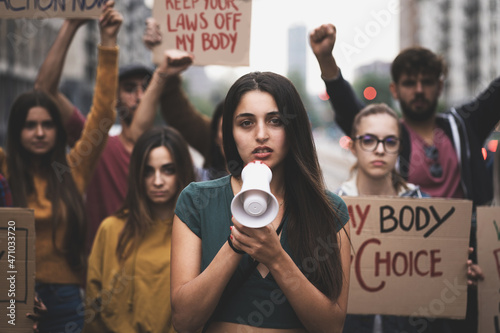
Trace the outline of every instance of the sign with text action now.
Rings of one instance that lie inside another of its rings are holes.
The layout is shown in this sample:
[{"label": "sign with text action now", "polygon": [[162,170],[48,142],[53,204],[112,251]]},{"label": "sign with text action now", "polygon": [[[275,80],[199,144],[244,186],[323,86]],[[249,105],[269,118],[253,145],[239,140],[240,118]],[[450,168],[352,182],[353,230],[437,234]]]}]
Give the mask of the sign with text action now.
[{"label": "sign with text action now", "polygon": [[249,66],[249,56],[252,0],[155,0],[153,16],[159,24],[162,35],[162,44],[155,48],[153,54],[153,62],[157,64],[162,61],[164,51],[170,49],[180,49],[195,55],[194,65],[214,65]]},{"label": "sign with text action now", "polygon": [[107,0],[0,0],[0,18],[20,18],[41,19],[58,17],[67,18],[96,18],[100,16],[103,6]]},{"label": "sign with text action now", "polygon": [[350,218],[350,232],[353,249],[351,267],[348,313],[357,314],[380,314],[410,316],[415,319],[414,325],[418,327],[418,317],[433,317],[464,318],[466,313],[467,293],[466,268],[471,222],[472,202],[467,200],[425,199],[374,197],[342,197],[348,206]]},{"label": "sign with text action now", "polygon": [[478,333],[500,332],[500,207],[477,207],[477,259],[485,277],[483,281],[479,281],[478,286]]}]

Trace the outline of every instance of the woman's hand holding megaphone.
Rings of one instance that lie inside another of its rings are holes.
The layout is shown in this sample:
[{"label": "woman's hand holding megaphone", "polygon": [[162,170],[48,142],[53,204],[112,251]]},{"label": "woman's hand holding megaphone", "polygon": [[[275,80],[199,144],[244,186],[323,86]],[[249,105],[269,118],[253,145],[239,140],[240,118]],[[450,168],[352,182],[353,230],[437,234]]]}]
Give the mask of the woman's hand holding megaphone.
[{"label": "woman's hand holding megaphone", "polygon": [[241,225],[233,216],[232,221],[235,227],[231,227],[231,233],[233,246],[237,249],[245,252],[251,256],[255,260],[263,264],[270,269],[270,265],[277,260],[281,256],[286,253],[281,245],[279,237],[276,232],[275,227],[271,224],[258,228],[251,228]]}]

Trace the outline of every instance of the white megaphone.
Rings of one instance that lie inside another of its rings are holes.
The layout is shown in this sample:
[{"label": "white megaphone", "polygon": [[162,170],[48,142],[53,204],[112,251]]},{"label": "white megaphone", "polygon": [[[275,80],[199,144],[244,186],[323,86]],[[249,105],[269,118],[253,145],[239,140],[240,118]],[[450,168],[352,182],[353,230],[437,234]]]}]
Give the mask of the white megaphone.
[{"label": "white megaphone", "polygon": [[242,189],[233,199],[231,203],[231,210],[233,215],[240,224],[252,228],[259,228],[267,225],[275,219],[279,211],[279,206],[277,200],[270,190],[270,184],[272,177],[271,169],[265,164],[260,161],[255,161],[246,165],[243,169],[241,175],[243,182]]}]

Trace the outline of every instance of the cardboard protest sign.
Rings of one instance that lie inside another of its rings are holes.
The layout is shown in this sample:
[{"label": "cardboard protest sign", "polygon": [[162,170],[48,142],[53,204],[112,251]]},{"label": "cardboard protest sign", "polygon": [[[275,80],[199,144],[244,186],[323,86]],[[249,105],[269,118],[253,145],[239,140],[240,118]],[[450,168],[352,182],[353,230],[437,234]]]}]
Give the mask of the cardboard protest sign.
[{"label": "cardboard protest sign", "polygon": [[500,332],[500,207],[477,207],[477,260],[485,276],[484,280],[478,283],[478,333]]},{"label": "cardboard protest sign", "polygon": [[59,17],[66,18],[95,18],[99,17],[101,13],[101,9],[107,0],[0,0],[0,18],[22,18],[39,19]]},{"label": "cardboard protest sign", "polygon": [[427,199],[368,197],[342,197],[348,206],[350,218],[350,232],[353,249],[351,267],[348,313],[355,314],[382,314],[408,316],[413,317],[415,326],[419,327],[418,317],[435,317],[464,318],[466,313],[467,293],[466,268],[471,220],[472,202],[465,200]]},{"label": "cardboard protest sign", "polygon": [[35,230],[33,210],[24,208],[0,208],[0,332],[32,332],[33,322],[25,316],[26,313],[33,312],[34,294],[35,264]]},{"label": "cardboard protest sign", "polygon": [[251,12],[252,0],[156,0],[154,4],[153,16],[159,24],[162,35],[162,44],[155,48],[153,55],[153,62],[158,64],[162,61],[164,51],[170,49],[179,49],[195,54],[194,65],[214,65],[249,66],[250,29],[251,25]]}]

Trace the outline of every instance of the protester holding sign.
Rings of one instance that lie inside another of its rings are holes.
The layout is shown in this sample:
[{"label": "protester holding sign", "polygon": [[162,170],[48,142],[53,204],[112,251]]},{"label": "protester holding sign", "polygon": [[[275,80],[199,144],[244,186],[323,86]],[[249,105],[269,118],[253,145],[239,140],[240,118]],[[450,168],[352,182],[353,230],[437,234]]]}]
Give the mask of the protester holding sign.
[{"label": "protester holding sign", "polygon": [[[306,111],[295,88],[289,80],[277,74],[255,72],[243,76],[232,85],[225,100],[223,115],[223,142],[226,161],[232,164],[231,175],[211,181],[192,183],[182,191],[176,206],[172,237],[172,305],[174,326],[179,331],[197,331],[205,327],[208,332],[238,332],[250,329],[254,332],[306,332],[341,332],[346,312],[349,283],[350,246],[347,209],[344,202],[336,195],[327,191],[323,182]],[[235,194],[239,193],[242,187],[241,170],[246,164],[256,160],[266,163],[272,171],[270,190],[280,204],[276,218],[269,225],[259,228],[245,227],[231,216],[230,204]],[[318,239],[324,242],[325,248],[318,252]]]},{"label": "protester holding sign", "polygon": [[430,197],[426,194],[422,194],[419,187],[404,180],[396,170],[397,157],[401,146],[401,132],[397,114],[385,104],[373,104],[364,108],[356,115],[352,126],[350,150],[357,159],[356,163],[353,168],[353,175],[351,180],[342,184],[337,194],[350,196],[365,195],[385,195],[407,197]]},{"label": "protester holding sign", "polygon": [[[392,82],[390,88],[393,98],[398,100],[403,113],[402,126],[403,145],[399,153],[399,171],[404,178],[417,185],[432,197],[465,198],[473,200],[475,205],[484,204],[490,201],[492,196],[492,183],[481,150],[486,139],[500,119],[498,108],[500,104],[500,78],[496,78],[485,91],[472,101],[457,108],[453,108],[441,114],[436,114],[438,100],[443,89],[446,67],[442,58],[426,48],[414,47],[401,51],[391,65]],[[336,39],[336,28],[331,24],[324,24],[311,32],[310,37],[311,47],[318,61],[331,103],[336,113],[336,121],[346,134],[350,133],[354,117],[364,106],[356,97],[349,83],[344,79],[332,53]]]},{"label": "protester holding sign", "polygon": [[[420,47],[411,47],[400,52],[391,65],[392,82],[390,88],[392,96],[399,101],[403,115],[402,124],[402,133],[403,145],[399,153],[399,172],[406,180],[420,186],[422,190],[433,197],[454,198],[464,198],[472,200],[475,206],[490,202],[492,198],[492,182],[482,155],[482,148],[486,139],[500,119],[498,108],[500,104],[500,78],[496,78],[475,100],[437,115],[438,100],[443,89],[446,66],[442,58],[426,48]],[[357,98],[348,82],[344,79],[332,53],[336,39],[336,28],[331,24],[324,24],[314,30],[310,35],[311,47],[318,61],[331,103],[336,113],[336,121],[346,134],[351,132],[352,121],[363,105]],[[454,321],[457,328],[475,332],[477,327],[477,300],[474,294],[476,290],[469,290],[470,299],[466,321]],[[475,221],[471,222],[471,247],[475,248]],[[475,260],[475,255],[471,254],[471,259]]]},{"label": "protester holding sign", "polygon": [[144,332],[174,332],[171,320],[170,293],[170,256],[172,223],[176,201],[182,189],[194,180],[194,170],[187,144],[179,133],[170,127],[151,129],[142,135],[135,144],[131,159],[129,175],[127,196],[123,206],[116,214],[103,221],[99,228],[89,259],[86,294],[86,314],[88,319],[85,323],[84,332],[94,333],[105,332],[135,332],[139,326]]},{"label": "protester holding sign", "polygon": [[[430,196],[421,192],[418,186],[406,182],[395,169],[397,158],[401,145],[401,132],[397,114],[385,104],[372,104],[362,109],[355,117],[352,128],[350,150],[357,159],[352,171],[352,178],[342,184],[337,194],[344,196],[357,196],[378,195],[422,198]],[[361,315],[347,314],[343,333],[373,333],[376,326],[376,331],[389,332],[402,329],[409,333],[416,329],[410,325],[408,317]]]},{"label": "protester holding sign", "polygon": [[[131,64],[120,67],[118,80],[117,105],[116,109],[120,119],[121,131],[118,135],[108,137],[104,150],[86,192],[86,209],[88,224],[88,235],[86,249],[89,253],[96,232],[100,223],[107,217],[115,213],[123,203],[127,192],[128,167],[133,146],[138,137],[152,126],[156,113],[156,103],[161,93],[168,88],[167,82],[171,76],[175,76],[184,70],[191,63],[192,59],[186,52],[173,52],[169,50],[163,54],[162,60],[154,72],[151,68],[140,64]],[[65,58],[74,35],[84,21],[69,19],[64,21],[59,33],[39,71],[35,87],[47,92],[58,102],[62,116],[65,120],[65,128],[71,137],[78,138],[85,123],[85,119],[80,112],[58,89]],[[185,104],[180,103],[168,105],[168,108],[182,108]],[[178,96],[181,101],[184,96]]]},{"label": "protester holding sign", "polygon": [[[116,99],[118,52],[116,41],[122,18],[120,14],[114,10],[112,1],[108,1],[104,8],[99,22],[101,41],[99,46],[98,65],[93,103],[88,122],[80,139],[66,157],[66,135],[58,108],[52,99],[45,93],[38,91],[27,92],[19,96],[15,101],[10,112],[8,125],[6,165],[1,166],[7,176],[12,193],[14,207],[29,207],[34,210],[36,230],[36,291],[49,311],[40,320],[38,327],[41,332],[61,332],[70,327],[75,330],[83,326],[83,316],[78,310],[81,305],[81,291],[86,263],[84,252],[85,230],[85,217],[82,195],[102,151],[107,133],[115,118],[114,105]],[[96,133],[105,138],[97,143],[94,139]],[[0,156],[5,153],[0,149]]]}]

